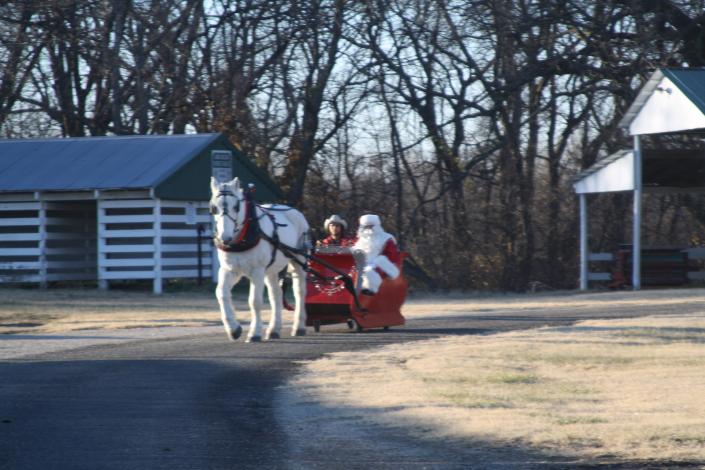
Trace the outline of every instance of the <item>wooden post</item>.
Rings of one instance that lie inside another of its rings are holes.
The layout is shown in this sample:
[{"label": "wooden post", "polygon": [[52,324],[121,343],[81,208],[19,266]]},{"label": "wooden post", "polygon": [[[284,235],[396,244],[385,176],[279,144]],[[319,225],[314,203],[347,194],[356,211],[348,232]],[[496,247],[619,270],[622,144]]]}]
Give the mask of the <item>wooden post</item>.
[{"label": "wooden post", "polygon": [[48,270],[47,247],[47,239],[48,235],[47,226],[47,213],[46,209],[47,205],[45,201],[41,200],[39,202],[38,214],[39,222],[39,264],[40,288],[45,289],[48,287]]},{"label": "wooden post", "polygon": [[154,237],[153,241],[154,245],[154,271],[153,290],[154,294],[162,294],[163,283],[162,282],[162,245],[161,200],[159,199],[154,199],[154,220],[153,224],[154,232]]},{"label": "wooden post", "polygon": [[96,199],[96,214],[97,219],[96,223],[97,249],[97,270],[98,288],[101,290],[108,290],[109,286],[108,281],[106,277],[107,269],[105,265],[107,259],[106,246],[107,246],[105,237],[103,235],[105,227],[104,219],[105,213],[105,209],[102,205],[102,199]]}]

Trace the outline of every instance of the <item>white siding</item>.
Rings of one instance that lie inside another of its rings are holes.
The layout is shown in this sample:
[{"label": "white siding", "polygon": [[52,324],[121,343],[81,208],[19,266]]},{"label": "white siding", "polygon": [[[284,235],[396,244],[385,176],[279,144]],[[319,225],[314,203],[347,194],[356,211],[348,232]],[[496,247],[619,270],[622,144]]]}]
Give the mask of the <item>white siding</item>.
[{"label": "white siding", "polygon": [[[103,286],[110,280],[150,279],[154,280],[154,292],[161,292],[161,280],[172,278],[197,278],[199,274],[197,231],[198,223],[204,227],[201,242],[201,275],[205,280],[212,277],[211,217],[207,210],[208,204],[204,202],[186,202],[145,199],[128,201],[109,200],[98,202],[98,252],[98,278]],[[195,208],[195,218],[192,209],[189,214],[189,207]]]},{"label": "white siding", "polygon": [[100,287],[108,287],[110,281],[145,279],[154,281],[154,292],[160,292],[162,280],[177,278],[198,278],[199,272],[198,225],[202,226],[200,250],[200,274],[203,279],[213,279],[214,252],[211,236],[211,220],[207,202],[186,202],[145,199],[135,200],[104,200],[0,202],[0,283],[36,282],[45,285],[49,281],[98,280]]},{"label": "white siding", "polygon": [[[166,279],[171,278],[198,278],[198,258],[197,229],[200,224],[204,229],[201,235],[201,274],[204,279],[211,279],[212,259],[214,253],[211,228],[212,218],[208,210],[208,202],[188,202],[162,201],[161,237],[162,277]],[[196,222],[191,225],[187,222]]]},{"label": "white siding", "polygon": [[640,135],[682,131],[705,128],[705,116],[695,104],[667,77],[663,77],[629,125],[629,135]]},{"label": "white siding", "polygon": [[633,190],[635,186],[634,183],[634,160],[633,151],[625,152],[623,156],[594,172],[582,178],[574,184],[574,189],[577,194],[598,193]]}]

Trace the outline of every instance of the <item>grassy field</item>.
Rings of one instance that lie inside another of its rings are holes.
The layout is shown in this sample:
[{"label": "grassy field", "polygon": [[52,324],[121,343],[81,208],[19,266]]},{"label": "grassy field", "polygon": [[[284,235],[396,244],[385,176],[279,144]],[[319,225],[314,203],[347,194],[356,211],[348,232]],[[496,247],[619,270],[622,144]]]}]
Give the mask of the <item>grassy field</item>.
[{"label": "grassy field", "polygon": [[[570,327],[545,328],[484,336],[460,336],[390,346],[374,351],[335,354],[304,365],[303,372],[292,385],[304,400],[314,399],[343,413],[353,413],[393,426],[404,426],[430,438],[488,439],[494,442],[517,443],[561,454],[594,457],[705,462],[705,312],[679,316],[679,307],[687,305],[691,312],[705,305],[705,289],[682,290],[584,294],[567,293],[530,296],[479,296],[455,295],[411,297],[402,310],[408,319],[434,315],[489,315],[499,311],[544,312],[569,308],[578,316],[613,306],[658,306],[669,315],[620,320],[583,321]],[[74,330],[172,326],[208,326],[221,324],[218,308],[211,288],[169,292],[159,297],[143,291],[99,291],[92,289],[1,289],[0,294],[0,333],[48,333]],[[234,295],[238,319],[245,321],[249,318],[244,291]]]}]

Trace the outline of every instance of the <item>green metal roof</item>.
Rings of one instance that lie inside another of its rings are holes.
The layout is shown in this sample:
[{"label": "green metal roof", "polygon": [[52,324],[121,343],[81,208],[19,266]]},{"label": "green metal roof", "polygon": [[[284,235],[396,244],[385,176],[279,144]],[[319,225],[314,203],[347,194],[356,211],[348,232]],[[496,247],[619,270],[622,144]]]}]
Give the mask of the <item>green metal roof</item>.
[{"label": "green metal roof", "polygon": [[0,140],[0,193],[47,191],[122,190],[151,189],[158,198],[177,200],[208,200],[210,196],[211,154],[212,150],[224,150],[232,153],[232,175],[237,176],[245,183],[254,183],[257,187],[257,198],[263,201],[273,201],[281,198],[281,191],[269,176],[238,150],[220,133],[208,134],[129,136],[39,139]]}]

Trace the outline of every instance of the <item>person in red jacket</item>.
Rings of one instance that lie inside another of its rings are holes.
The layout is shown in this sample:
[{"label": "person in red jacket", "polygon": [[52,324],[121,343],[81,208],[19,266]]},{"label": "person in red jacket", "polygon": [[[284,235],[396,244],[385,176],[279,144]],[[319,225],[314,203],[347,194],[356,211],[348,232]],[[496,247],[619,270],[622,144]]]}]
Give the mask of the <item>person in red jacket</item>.
[{"label": "person in red jacket", "polygon": [[378,292],[383,279],[388,277],[393,279],[399,276],[400,272],[399,268],[400,254],[394,237],[383,230],[379,216],[372,214],[364,214],[359,220],[358,239],[352,248],[365,254],[365,265],[362,271],[362,294],[373,295]]},{"label": "person in red jacket", "polygon": [[347,222],[343,218],[336,214],[334,214],[324,221],[324,228],[328,236],[316,244],[319,246],[351,246],[354,244],[355,240],[346,236]]}]

